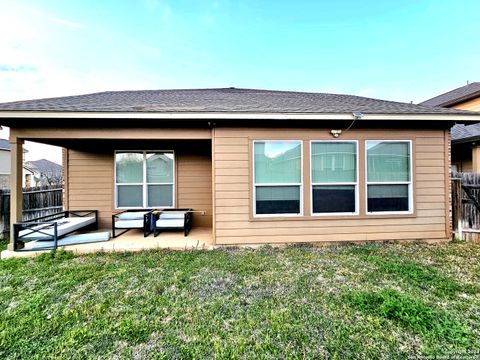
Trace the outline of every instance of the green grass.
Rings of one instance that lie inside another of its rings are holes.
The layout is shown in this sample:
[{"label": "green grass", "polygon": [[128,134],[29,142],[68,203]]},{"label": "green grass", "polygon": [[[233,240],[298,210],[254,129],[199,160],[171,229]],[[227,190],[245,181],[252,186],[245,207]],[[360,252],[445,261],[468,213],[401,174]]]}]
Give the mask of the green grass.
[{"label": "green grass", "polygon": [[103,254],[76,256],[60,251],[43,255],[34,259],[12,259],[0,261],[0,359],[166,358],[263,358],[404,359],[414,355],[444,355],[480,352],[480,245],[457,242],[443,245],[399,244],[329,247],[292,246],[281,249],[266,247],[256,250],[227,250],[179,252],[155,251],[127,254]]},{"label": "green grass", "polygon": [[0,239],[0,252],[7,249],[7,246],[9,242],[9,238],[8,237],[4,237],[6,238]]}]

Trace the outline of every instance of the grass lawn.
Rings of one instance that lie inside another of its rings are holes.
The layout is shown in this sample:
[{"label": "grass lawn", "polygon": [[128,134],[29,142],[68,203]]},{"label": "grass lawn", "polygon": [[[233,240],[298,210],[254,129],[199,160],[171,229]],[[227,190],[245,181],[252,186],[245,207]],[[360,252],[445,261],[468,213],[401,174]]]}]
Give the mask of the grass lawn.
[{"label": "grass lawn", "polygon": [[0,239],[0,252],[6,249],[9,241],[8,237],[7,239]]},{"label": "grass lawn", "polygon": [[267,247],[256,250],[226,250],[179,252],[155,251],[127,254],[103,254],[76,256],[66,253],[46,254],[34,259],[12,259],[0,261],[0,358],[42,359],[47,358],[81,359],[88,358],[272,358],[387,359],[406,358],[410,355],[453,354],[463,352],[480,353],[480,244],[453,243],[440,245],[411,244],[407,245],[394,244],[314,248],[298,246],[276,249]]}]

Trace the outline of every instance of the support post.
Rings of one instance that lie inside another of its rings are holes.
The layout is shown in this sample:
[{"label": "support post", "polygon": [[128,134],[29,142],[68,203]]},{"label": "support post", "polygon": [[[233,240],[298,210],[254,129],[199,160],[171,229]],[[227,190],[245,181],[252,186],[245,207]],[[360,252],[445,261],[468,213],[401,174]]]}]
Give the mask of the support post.
[{"label": "support post", "polygon": [[10,186],[10,241],[8,246],[8,250],[14,250],[14,224],[22,221],[23,199],[22,187],[23,165],[23,140],[16,138],[10,138],[11,152],[11,163]]},{"label": "support post", "polygon": [[453,178],[452,181],[452,222],[454,233],[456,233],[457,237],[461,240],[463,236],[462,221],[462,195],[461,178]]}]

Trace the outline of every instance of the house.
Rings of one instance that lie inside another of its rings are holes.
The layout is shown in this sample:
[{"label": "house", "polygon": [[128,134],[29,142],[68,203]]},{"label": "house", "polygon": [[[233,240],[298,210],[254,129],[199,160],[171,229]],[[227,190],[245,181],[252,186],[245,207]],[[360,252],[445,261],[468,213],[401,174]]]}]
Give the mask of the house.
[{"label": "house", "polygon": [[474,111],[480,111],[480,82],[474,82],[441,94],[425,101],[421,102],[420,105],[435,107],[440,107]]},{"label": "house", "polygon": [[[11,166],[10,161],[11,157],[10,152],[10,144],[8,140],[4,139],[0,139],[0,189],[9,189],[10,185],[10,174]],[[24,165],[23,168],[22,186],[24,187],[28,186],[28,182],[26,183],[27,179],[33,176],[33,170],[29,167]],[[28,152],[26,149],[22,149],[24,154]]]},{"label": "house", "polygon": [[[451,162],[452,166],[452,170],[464,172],[480,172],[480,127],[476,124],[471,125],[457,124],[451,129],[452,137],[452,157]],[[426,106],[439,107],[475,111],[480,111],[480,82],[474,82],[447,92],[425,101],[419,104]]]},{"label": "house", "polygon": [[30,177],[24,181],[27,182],[32,186],[45,186],[57,184],[61,184],[63,179],[63,166],[56,163],[46,159],[41,159],[39,160],[25,162],[24,168],[28,168],[31,169],[33,175],[30,181]]},{"label": "house", "polygon": [[13,193],[11,198],[12,222],[19,221],[21,208],[20,177],[22,143],[28,140],[64,147],[65,207],[72,209],[99,209],[100,227],[109,228],[112,213],[127,208],[159,208],[178,207],[195,209],[193,226],[211,230],[211,244],[222,245],[425,239],[430,242],[451,239],[449,185],[450,127],[455,123],[480,121],[479,113],[373,99],[347,95],[225,88],[221,89],[131,91],[110,92],[0,104],[0,124],[11,127]]}]

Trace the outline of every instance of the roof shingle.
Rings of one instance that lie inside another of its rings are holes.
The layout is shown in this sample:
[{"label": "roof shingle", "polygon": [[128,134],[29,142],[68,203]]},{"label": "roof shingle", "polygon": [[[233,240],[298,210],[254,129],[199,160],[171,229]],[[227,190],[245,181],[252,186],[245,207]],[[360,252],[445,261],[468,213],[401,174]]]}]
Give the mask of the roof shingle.
[{"label": "roof shingle", "polygon": [[439,106],[446,107],[471,99],[475,97],[480,97],[480,82],[474,82],[447,92],[422,102],[418,105],[421,105],[435,107]]},{"label": "roof shingle", "polygon": [[4,103],[0,104],[0,111],[40,111],[63,112],[175,112],[196,113],[200,112],[251,113],[323,113],[328,114],[361,112],[369,114],[464,114],[469,112],[397,102],[381,100],[357,96],[321,93],[296,92],[230,88],[220,88],[216,89],[156,90],[103,92],[83,95],[52,98]]},{"label": "roof shingle", "polygon": [[451,132],[451,138],[453,142],[461,142],[479,139],[480,137],[480,123],[470,125],[458,124],[452,127]]}]

